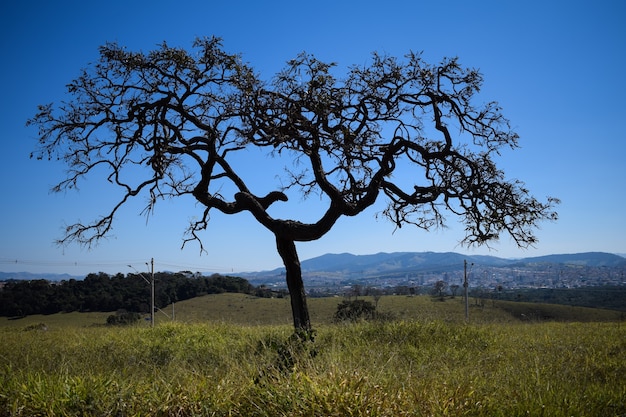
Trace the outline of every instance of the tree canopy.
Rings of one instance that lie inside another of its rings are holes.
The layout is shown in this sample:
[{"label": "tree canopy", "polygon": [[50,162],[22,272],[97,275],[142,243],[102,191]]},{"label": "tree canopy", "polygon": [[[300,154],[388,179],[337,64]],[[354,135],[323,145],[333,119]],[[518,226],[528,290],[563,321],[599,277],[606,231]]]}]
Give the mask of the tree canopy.
[{"label": "tree canopy", "polygon": [[[5,282],[0,291],[0,316],[23,316],[37,314],[52,314],[60,312],[84,311],[100,311],[109,312],[123,309],[131,312],[144,313],[150,311],[150,288],[140,274],[129,274],[125,276],[120,273],[112,276],[102,272],[88,274],[84,280],[71,279],[67,281],[52,282],[41,279],[26,281],[17,280]],[[158,283],[155,287],[155,306],[160,309],[171,303],[186,300],[203,295],[228,292],[263,295],[264,290],[253,287],[246,279],[215,274],[208,277],[197,274],[158,272],[153,276]]]},{"label": "tree canopy", "polygon": [[[69,168],[67,176],[53,190],[73,189],[84,176],[105,174],[123,193],[107,213],[93,222],[71,224],[59,243],[77,242],[90,245],[109,233],[117,210],[133,197],[148,195],[147,213],[151,213],[159,199],[189,195],[204,206],[202,216],[190,223],[184,242],[201,241],[201,231],[206,230],[212,209],[228,214],[247,212],[276,236],[277,249],[284,262],[296,328],[311,328],[295,242],[312,241],[325,235],[341,216],[356,216],[382,198],[387,204],[380,214],[397,226],[413,225],[426,230],[446,225],[445,212],[454,214],[465,224],[464,244],[484,245],[507,233],[521,248],[536,243],[535,229],[540,221],[557,218],[554,197],[542,202],[533,197],[520,180],[508,180],[493,159],[502,149],[518,147],[518,138],[496,102],[475,103],[483,81],[479,71],[462,67],[456,58],[443,60],[434,66],[425,62],[419,53],[410,53],[401,59],[374,53],[368,66],[352,66],[339,78],[337,66],[304,53],[292,60],[274,78],[265,82],[239,55],[226,53],[219,38],[197,39],[190,51],[164,44],[149,53],[131,52],[114,43],[100,47],[100,59],[68,85],[70,101],[42,106],[29,123],[39,127],[40,149],[33,155],[39,158],[61,158]],[[254,148],[293,163],[277,167],[281,184],[270,192],[258,192],[233,161],[238,153]],[[312,221],[274,216],[269,207],[288,200],[288,192],[320,197],[328,204],[319,218]]]}]

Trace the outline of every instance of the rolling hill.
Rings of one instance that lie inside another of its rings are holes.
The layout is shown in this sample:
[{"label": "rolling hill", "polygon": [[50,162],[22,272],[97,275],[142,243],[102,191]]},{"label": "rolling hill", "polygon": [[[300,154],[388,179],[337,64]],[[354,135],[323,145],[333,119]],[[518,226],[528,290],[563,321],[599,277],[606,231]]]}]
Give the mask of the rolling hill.
[{"label": "rolling hill", "polygon": [[[463,271],[465,261],[476,270],[498,270],[535,271],[560,270],[565,268],[610,269],[614,268],[620,271],[626,270],[626,258],[613,254],[601,252],[594,252],[571,254],[559,254],[519,259],[508,259],[491,256],[475,255],[467,255],[451,252],[440,253],[432,252],[402,252],[382,253],[367,255],[354,255],[349,253],[335,254],[328,254],[302,261],[301,265],[304,279],[319,279],[346,280],[353,279],[396,278],[418,274],[443,274]],[[274,270],[240,274],[253,283],[279,281],[284,275],[284,268],[278,268]]]}]

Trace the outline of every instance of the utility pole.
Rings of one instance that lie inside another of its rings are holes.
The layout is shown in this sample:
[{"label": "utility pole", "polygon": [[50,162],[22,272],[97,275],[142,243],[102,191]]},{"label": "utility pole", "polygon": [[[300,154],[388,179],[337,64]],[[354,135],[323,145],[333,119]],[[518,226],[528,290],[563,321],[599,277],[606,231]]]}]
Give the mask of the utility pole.
[{"label": "utility pole", "polygon": [[465,308],[465,320],[469,322],[469,309],[468,290],[467,269],[467,260],[464,260],[464,285],[463,283],[464,288]]},{"label": "utility pole", "polygon": [[140,272],[131,265],[129,263],[128,267],[132,268],[145,281],[151,286],[151,316],[150,314],[151,320],[151,327],[154,327],[155,323],[155,289],[154,266],[154,258],[151,258],[150,264],[146,263],[146,264],[150,269],[150,281]]},{"label": "utility pole", "polygon": [[152,257],[150,266],[151,272],[151,326],[154,327],[155,325],[155,289],[154,268],[154,260]]}]

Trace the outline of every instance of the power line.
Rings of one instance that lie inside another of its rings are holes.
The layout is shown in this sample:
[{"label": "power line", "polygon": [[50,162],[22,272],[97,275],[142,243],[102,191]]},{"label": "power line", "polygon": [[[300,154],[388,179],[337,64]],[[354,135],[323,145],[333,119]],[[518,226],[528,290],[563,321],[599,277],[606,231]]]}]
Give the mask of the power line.
[{"label": "power line", "polygon": [[199,271],[201,270],[208,271],[222,270],[225,271],[233,269],[221,266],[201,266],[185,264],[169,263],[159,262],[155,262],[155,265],[158,265],[162,267],[176,268],[180,270],[192,270]]},{"label": "power line", "polygon": [[[88,262],[78,261],[57,261],[29,259],[7,258],[0,258],[0,264],[5,265],[17,265],[47,267],[79,267],[83,268],[88,267],[119,267],[121,272],[128,264],[144,264],[146,260],[142,259]],[[222,266],[201,265],[184,264],[165,261],[167,262],[154,262],[159,268],[171,268],[181,270],[206,271],[228,271],[232,269]]]}]

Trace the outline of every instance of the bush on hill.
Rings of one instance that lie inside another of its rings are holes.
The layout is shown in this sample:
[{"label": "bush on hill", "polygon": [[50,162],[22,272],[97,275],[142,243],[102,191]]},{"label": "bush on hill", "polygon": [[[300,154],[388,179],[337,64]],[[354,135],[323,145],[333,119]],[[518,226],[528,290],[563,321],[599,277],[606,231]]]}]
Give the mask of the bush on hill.
[{"label": "bush on hill", "polygon": [[371,302],[360,299],[354,300],[344,300],[337,306],[337,310],[334,317],[336,322],[345,321],[357,321],[362,319],[371,320],[376,318],[376,306]]}]

